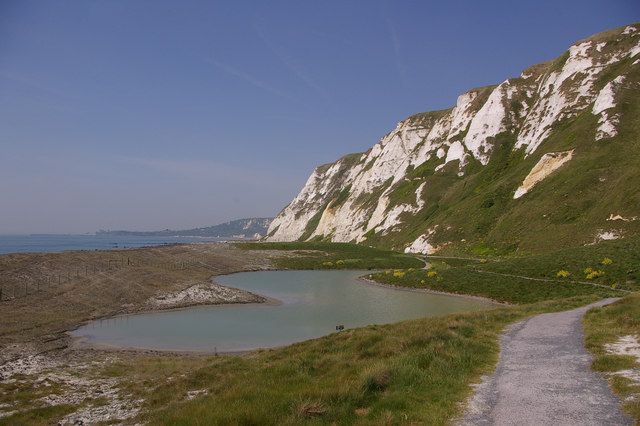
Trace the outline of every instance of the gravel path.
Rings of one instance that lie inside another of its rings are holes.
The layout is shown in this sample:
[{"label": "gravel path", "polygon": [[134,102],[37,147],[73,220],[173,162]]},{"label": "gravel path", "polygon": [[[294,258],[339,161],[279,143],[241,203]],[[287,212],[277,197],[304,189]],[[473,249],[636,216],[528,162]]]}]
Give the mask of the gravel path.
[{"label": "gravel path", "polygon": [[476,393],[469,402],[466,415],[458,424],[466,425],[631,425],[631,420],[622,413],[619,401],[609,388],[604,378],[590,369],[592,359],[584,347],[581,318],[588,309],[611,303],[618,299],[606,299],[588,306],[568,311],[539,315],[512,325],[502,337],[499,363],[493,375],[485,378],[476,388]]}]

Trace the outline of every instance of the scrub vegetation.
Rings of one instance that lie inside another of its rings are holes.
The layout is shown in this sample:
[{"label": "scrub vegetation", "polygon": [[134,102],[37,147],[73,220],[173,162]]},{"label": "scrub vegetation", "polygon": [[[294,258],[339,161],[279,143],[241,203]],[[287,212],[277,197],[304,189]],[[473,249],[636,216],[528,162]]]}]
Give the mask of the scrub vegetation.
[{"label": "scrub vegetation", "polygon": [[459,294],[467,294],[491,298],[497,301],[515,304],[532,303],[545,300],[553,300],[582,295],[596,295],[601,297],[622,296],[628,291],[640,290],[640,237],[620,240],[603,242],[597,245],[567,249],[545,254],[503,259],[495,258],[487,258],[474,260],[438,258],[430,263],[430,269],[409,269],[400,274],[398,270],[387,270],[369,275],[369,278],[382,283],[415,288],[422,288]]}]

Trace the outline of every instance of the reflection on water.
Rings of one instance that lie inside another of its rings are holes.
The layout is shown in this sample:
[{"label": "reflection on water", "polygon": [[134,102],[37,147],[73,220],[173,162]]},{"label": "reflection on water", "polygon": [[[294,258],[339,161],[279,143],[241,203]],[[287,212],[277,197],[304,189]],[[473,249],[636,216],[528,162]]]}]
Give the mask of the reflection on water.
[{"label": "reflection on water", "polygon": [[394,289],[366,284],[357,279],[368,271],[264,271],[240,273],[215,278],[218,283],[243,289],[279,300],[282,304],[264,304],[200,306],[179,310],[124,316],[95,321],[76,330],[73,334],[87,339],[91,342],[110,346],[193,351],[236,351],[278,346],[321,336],[335,331],[336,324],[349,328],[395,322],[403,320],[488,308],[488,303],[479,300]]}]

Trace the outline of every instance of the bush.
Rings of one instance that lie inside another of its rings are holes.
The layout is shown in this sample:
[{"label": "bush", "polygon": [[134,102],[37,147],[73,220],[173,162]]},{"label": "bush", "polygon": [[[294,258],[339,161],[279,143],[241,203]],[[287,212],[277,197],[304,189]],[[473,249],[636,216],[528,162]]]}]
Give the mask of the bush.
[{"label": "bush", "polygon": [[428,271],[427,273],[427,277],[432,278],[436,277],[438,275],[436,271]]},{"label": "bush", "polygon": [[560,278],[566,278],[570,276],[571,275],[569,271],[563,270],[561,270],[557,272],[556,276]]},{"label": "bush", "polygon": [[589,280],[600,277],[606,274],[605,273],[605,272],[601,270],[590,270],[592,271],[586,274],[586,279],[590,279]]},{"label": "bush", "polygon": [[398,271],[394,271],[393,276],[397,278],[402,278],[404,277],[406,273],[403,271],[396,270]]},{"label": "bush", "polygon": [[336,263],[336,265],[344,265],[345,263],[345,261],[343,260],[337,260]]},{"label": "bush", "polygon": [[613,263],[613,260],[607,257],[605,257],[601,262],[602,265],[609,265]]}]

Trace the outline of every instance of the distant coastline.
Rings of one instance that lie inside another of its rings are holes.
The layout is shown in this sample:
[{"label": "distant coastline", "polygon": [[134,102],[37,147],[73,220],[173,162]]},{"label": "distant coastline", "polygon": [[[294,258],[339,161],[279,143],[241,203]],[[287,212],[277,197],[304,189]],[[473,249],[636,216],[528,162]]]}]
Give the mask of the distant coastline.
[{"label": "distant coastline", "polygon": [[265,235],[270,224],[273,218],[246,218],[234,220],[213,226],[178,230],[173,230],[169,229],[154,231],[116,230],[98,230],[95,235],[106,236],[126,236],[149,237],[185,237],[196,238],[201,237],[212,238],[257,239]]}]

